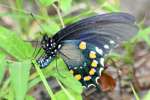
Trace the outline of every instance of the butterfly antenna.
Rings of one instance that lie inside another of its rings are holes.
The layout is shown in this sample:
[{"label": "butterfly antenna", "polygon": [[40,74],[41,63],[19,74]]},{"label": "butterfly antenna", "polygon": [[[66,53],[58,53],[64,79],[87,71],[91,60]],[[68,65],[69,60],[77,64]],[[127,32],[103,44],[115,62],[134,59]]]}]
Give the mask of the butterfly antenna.
[{"label": "butterfly antenna", "polygon": [[[32,17],[34,19],[41,29],[41,30],[45,32],[44,28],[43,28],[39,22],[38,22],[33,14],[34,13],[30,13],[30,14]],[[41,35],[42,35],[41,31],[40,34]]]},{"label": "butterfly antenna", "polygon": [[[32,57],[35,58],[37,57],[41,50],[41,48],[37,51],[37,46],[38,46],[39,41],[37,41],[35,50],[34,51]],[[41,30],[45,32],[44,29],[39,23],[36,19],[34,15],[32,14],[34,13],[30,13],[31,16],[36,22],[39,26]],[[40,35],[42,35],[42,32],[40,32]],[[36,55],[34,54],[36,53]],[[34,55],[35,55],[35,56],[34,57]],[[35,52],[38,51],[36,52],[38,53]]]},{"label": "butterfly antenna", "polygon": [[57,61],[58,55],[56,53],[56,70],[59,75],[64,78],[66,78],[66,77],[62,75],[59,71],[58,67],[57,66]]}]

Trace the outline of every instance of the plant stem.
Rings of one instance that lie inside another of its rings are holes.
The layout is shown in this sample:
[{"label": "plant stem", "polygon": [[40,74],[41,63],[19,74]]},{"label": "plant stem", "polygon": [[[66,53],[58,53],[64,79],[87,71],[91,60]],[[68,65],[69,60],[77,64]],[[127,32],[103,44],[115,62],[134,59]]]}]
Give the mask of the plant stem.
[{"label": "plant stem", "polygon": [[63,28],[65,27],[62,16],[58,7],[54,4],[51,5],[55,8],[60,20],[61,24]]},{"label": "plant stem", "polygon": [[40,77],[49,95],[52,99],[52,100],[56,100],[56,99],[52,91],[52,90],[48,84],[45,77],[44,76],[39,66],[34,59],[33,61],[32,59],[32,62],[36,69],[38,74],[39,74]]},{"label": "plant stem", "polygon": [[75,100],[73,96],[67,91],[58,79],[56,79],[58,83],[66,95],[68,96],[69,100]]},{"label": "plant stem", "polygon": [[140,99],[133,86],[131,82],[130,85],[130,86],[136,99],[136,100],[140,100]]}]

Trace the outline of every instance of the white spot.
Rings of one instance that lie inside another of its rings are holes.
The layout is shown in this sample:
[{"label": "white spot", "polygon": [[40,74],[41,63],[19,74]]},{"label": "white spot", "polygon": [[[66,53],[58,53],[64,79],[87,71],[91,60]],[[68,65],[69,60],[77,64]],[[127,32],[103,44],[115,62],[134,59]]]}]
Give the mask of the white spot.
[{"label": "white spot", "polygon": [[99,70],[99,76],[101,76],[102,71],[105,69],[101,67]]},{"label": "white spot", "polygon": [[93,60],[94,63],[98,64],[98,61],[97,60]]},{"label": "white spot", "polygon": [[54,52],[57,52],[57,49],[55,49]]},{"label": "white spot", "polygon": [[82,66],[80,66],[80,69],[82,69]]},{"label": "white spot", "polygon": [[99,61],[102,66],[104,66],[104,58],[100,58],[100,61]]},{"label": "white spot", "polygon": [[95,47],[96,51],[101,55],[103,55],[103,53],[102,49],[100,49],[97,47]]},{"label": "white spot", "polygon": [[112,40],[110,40],[110,44],[114,44],[116,43]]},{"label": "white spot", "polygon": [[52,42],[50,45],[53,46]]},{"label": "white spot", "polygon": [[58,50],[61,46],[61,45],[60,43],[58,46]]},{"label": "white spot", "polygon": [[96,54],[96,52],[94,51],[90,51],[91,54]]},{"label": "white spot", "polygon": [[97,87],[93,84],[90,84],[89,83],[88,88],[92,86]]},{"label": "white spot", "polygon": [[41,61],[42,63],[44,59],[40,59]]},{"label": "white spot", "polygon": [[109,49],[109,45],[105,44],[104,47],[105,49]]},{"label": "white spot", "polygon": [[54,45],[56,45],[55,41],[53,44]]},{"label": "white spot", "polygon": [[96,77],[95,80],[96,84],[100,84],[98,82],[99,77]]},{"label": "white spot", "polygon": [[50,60],[46,59],[46,63],[47,62]]},{"label": "white spot", "polygon": [[49,45],[47,42],[46,46],[48,47]]},{"label": "white spot", "polygon": [[77,69],[77,67],[74,67],[74,69]]},{"label": "white spot", "polygon": [[51,54],[54,54],[54,52],[51,52]]},{"label": "white spot", "polygon": [[86,86],[83,86],[84,89],[86,89]]}]

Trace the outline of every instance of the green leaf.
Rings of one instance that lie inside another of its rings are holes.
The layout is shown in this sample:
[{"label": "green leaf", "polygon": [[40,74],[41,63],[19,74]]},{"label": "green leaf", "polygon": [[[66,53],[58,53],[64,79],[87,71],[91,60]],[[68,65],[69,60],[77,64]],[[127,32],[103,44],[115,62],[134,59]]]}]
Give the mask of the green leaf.
[{"label": "green leaf", "polygon": [[1,81],[4,75],[6,65],[5,54],[1,52],[0,53],[0,84],[1,82]]},{"label": "green leaf", "polygon": [[20,36],[17,36],[17,34],[1,26],[0,27],[0,38],[1,42],[0,44],[0,48],[4,48],[2,49],[4,50],[15,58],[19,60],[27,59],[31,58],[32,55],[34,50],[33,49],[30,43],[25,42],[18,37]]},{"label": "green leaf", "polygon": [[10,87],[9,89],[8,100],[14,100],[15,96],[14,98],[14,90]]},{"label": "green leaf", "polygon": [[27,95],[25,100],[37,100],[32,96],[31,96]]},{"label": "green leaf", "polygon": [[[56,99],[59,100],[70,100],[64,92],[62,89],[61,91],[60,91],[56,93],[55,94]],[[74,97],[74,100],[82,100],[82,98],[81,94],[76,93],[70,90],[67,91]]]},{"label": "green leaf", "polygon": [[28,90],[35,86],[36,85],[41,82],[41,78],[39,77],[37,77],[33,79],[29,82],[28,86]]},{"label": "green leaf", "polygon": [[31,65],[31,61],[29,60],[28,60],[21,62],[17,62],[11,63],[9,64],[10,70],[10,74],[11,84],[14,90],[16,99],[14,100],[23,100],[25,99],[26,91],[27,93],[28,82],[30,69]]},{"label": "green leaf", "polygon": [[[43,70],[46,75],[49,75],[55,77],[60,81],[68,88],[75,92],[80,94],[81,93],[82,93],[83,88],[80,82],[76,80],[73,76],[68,70],[65,63],[64,63],[63,59],[59,58],[60,59],[57,59],[57,67],[56,63],[56,59],[52,62],[51,63],[47,68]],[[57,68],[58,65],[59,67],[58,66]]]},{"label": "green leaf", "polygon": [[104,4],[100,6],[106,11],[111,12],[119,12],[120,11],[120,7],[118,5],[114,4],[110,4],[109,2],[104,2],[106,3],[102,3]]},{"label": "green leaf", "polygon": [[51,36],[52,36],[57,32],[61,29],[60,28],[59,25],[55,22],[54,21],[50,21],[50,22],[51,23],[42,25],[44,29],[44,32],[45,30],[47,34]]},{"label": "green leaf", "polygon": [[67,73],[66,71],[66,74],[62,74],[66,76],[65,78],[59,75],[60,74],[55,75],[55,77],[56,77],[68,88],[77,93],[81,94],[83,90],[83,88],[80,82],[75,79],[69,72]]},{"label": "green leaf", "polygon": [[142,100],[150,100],[150,91],[148,91],[148,93],[144,96]]},{"label": "green leaf", "polygon": [[40,3],[44,6],[48,6],[52,4],[56,1],[58,0],[39,0]]},{"label": "green leaf", "polygon": [[[73,76],[68,70],[65,63],[64,63],[63,59],[59,58],[60,59],[57,59],[57,67],[56,63],[56,59],[52,62],[51,63],[45,70],[44,68],[44,73],[51,76],[55,77],[60,81],[68,88],[75,92],[80,94],[81,93],[82,93],[83,88],[80,82],[76,80]],[[59,67],[58,66],[57,68],[58,65]]]},{"label": "green leaf", "polygon": [[62,10],[62,11],[66,13],[67,12],[71,9],[71,6],[72,0],[59,0],[60,6],[60,7]]},{"label": "green leaf", "polygon": [[146,43],[150,46],[150,36],[149,38],[150,31],[150,27],[147,27],[147,28],[140,30],[139,34],[138,35],[139,39],[140,38],[142,37]]}]

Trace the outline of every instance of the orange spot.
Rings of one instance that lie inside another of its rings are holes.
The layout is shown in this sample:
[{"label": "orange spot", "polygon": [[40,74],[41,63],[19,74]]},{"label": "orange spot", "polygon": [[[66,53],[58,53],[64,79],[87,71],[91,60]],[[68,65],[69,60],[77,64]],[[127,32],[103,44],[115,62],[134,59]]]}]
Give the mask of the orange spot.
[{"label": "orange spot", "polygon": [[75,78],[78,80],[82,79],[81,78],[81,76],[82,75],[79,74],[75,75]]},{"label": "orange spot", "polygon": [[82,50],[86,49],[86,42],[82,42],[79,44],[79,48]]},{"label": "orange spot", "polygon": [[88,81],[92,78],[89,76],[85,76],[84,79],[86,81]]},{"label": "orange spot", "polygon": [[92,67],[97,67],[97,63],[99,63],[95,60],[93,60],[91,64]]},{"label": "orange spot", "polygon": [[92,51],[90,51],[89,56],[89,58],[93,59],[96,58],[96,52]]},{"label": "orange spot", "polygon": [[95,70],[96,69],[92,68],[91,69],[89,72],[90,75],[94,75],[95,74]]}]

